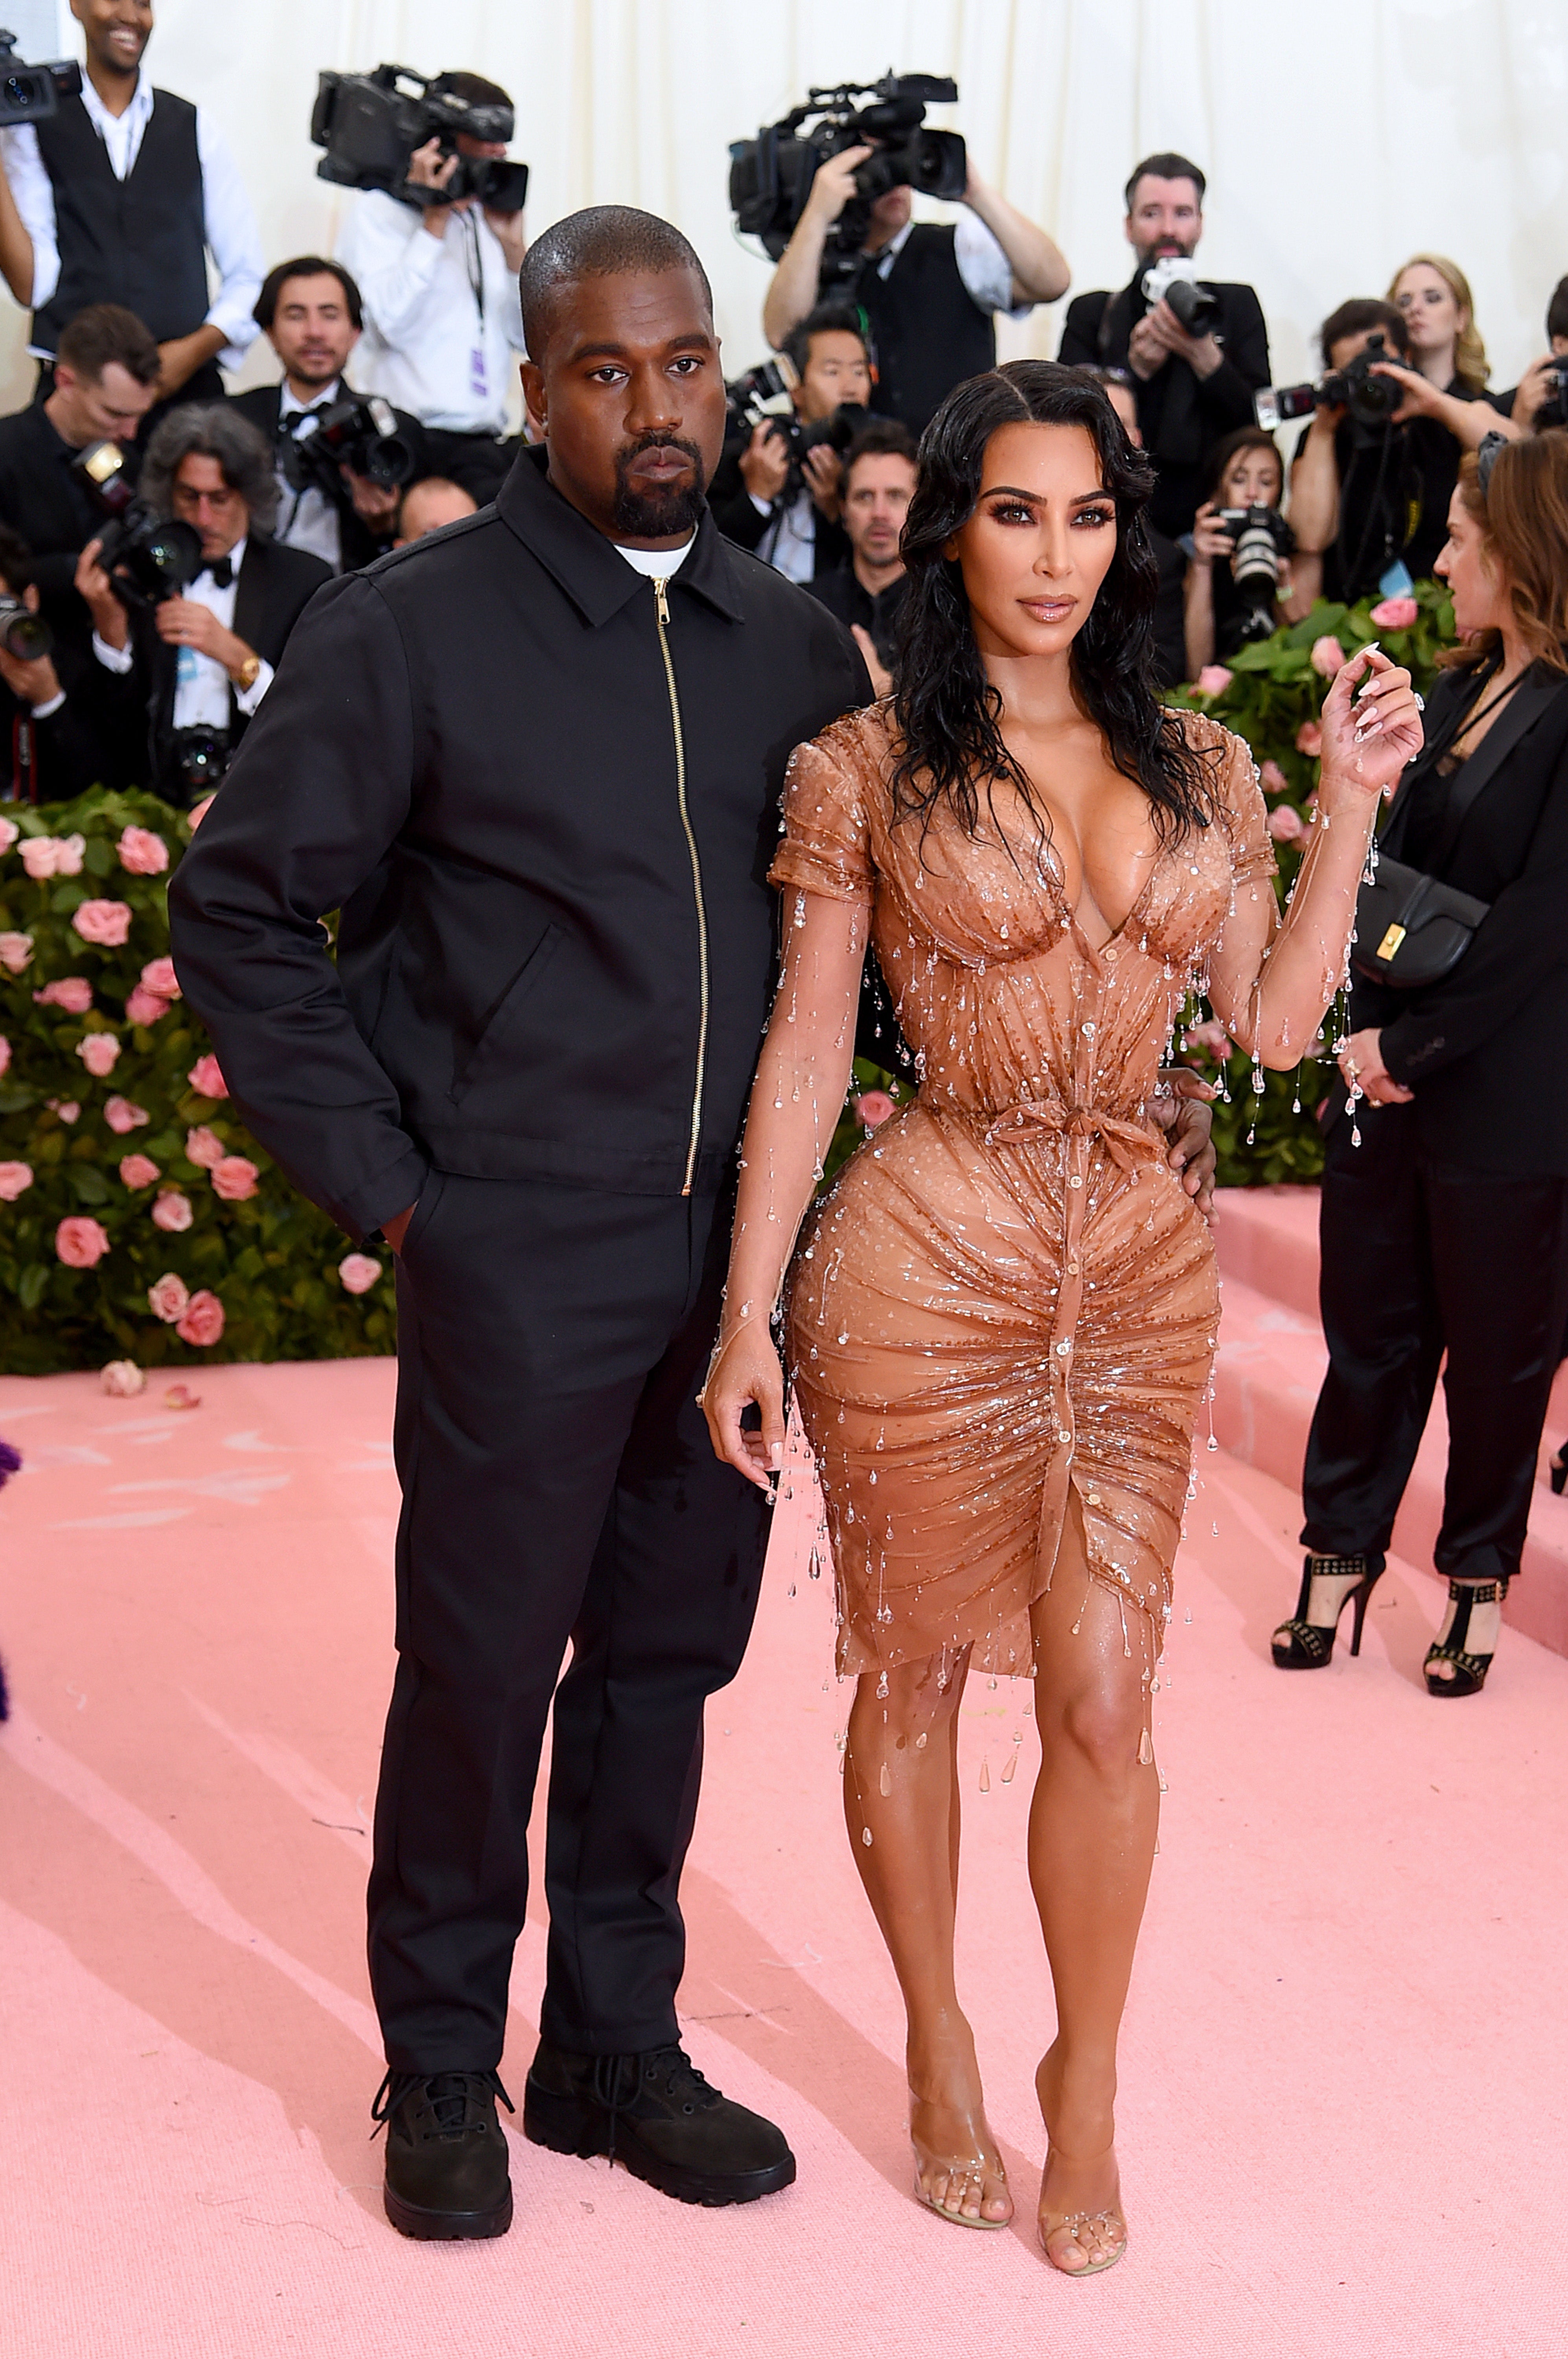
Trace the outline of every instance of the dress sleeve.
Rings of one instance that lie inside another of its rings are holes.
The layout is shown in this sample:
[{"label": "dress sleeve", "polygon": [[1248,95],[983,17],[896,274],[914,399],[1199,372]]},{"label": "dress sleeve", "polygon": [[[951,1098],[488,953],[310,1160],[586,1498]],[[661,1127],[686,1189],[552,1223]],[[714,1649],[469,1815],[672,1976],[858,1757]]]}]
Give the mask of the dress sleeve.
[{"label": "dress sleeve", "polygon": [[1230,848],[1233,880],[1237,885],[1277,874],[1277,863],[1268,828],[1268,811],[1252,752],[1243,740],[1230,732],[1222,732],[1220,745],[1223,765],[1215,794],[1217,812]]},{"label": "dress sleeve", "polygon": [[790,758],[784,785],[784,834],[769,872],[769,883],[781,887],[795,887],[839,900],[870,903],[875,877],[864,799],[862,768],[836,729],[797,748]]}]

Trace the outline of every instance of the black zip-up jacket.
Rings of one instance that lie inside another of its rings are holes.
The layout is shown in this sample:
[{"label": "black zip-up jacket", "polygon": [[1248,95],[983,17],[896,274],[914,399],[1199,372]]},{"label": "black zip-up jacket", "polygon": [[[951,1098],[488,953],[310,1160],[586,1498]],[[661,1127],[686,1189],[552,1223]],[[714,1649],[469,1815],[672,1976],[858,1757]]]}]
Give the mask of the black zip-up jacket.
[{"label": "black zip-up jacket", "polygon": [[[236,1107],[299,1186],[357,1239],[416,1200],[430,1166],[478,1177],[539,1177],[641,1195],[714,1190],[726,1182],[769,1003],[775,960],[774,901],[767,885],[784,769],[792,748],[871,694],[855,644],[814,600],[724,540],[708,516],[667,591],[638,572],[546,482],[543,451],[528,451],[514,466],[496,504],[326,586],[312,602],[169,894],[173,952],[182,987],[210,1031]],[[335,967],[319,920],[341,908]]]}]

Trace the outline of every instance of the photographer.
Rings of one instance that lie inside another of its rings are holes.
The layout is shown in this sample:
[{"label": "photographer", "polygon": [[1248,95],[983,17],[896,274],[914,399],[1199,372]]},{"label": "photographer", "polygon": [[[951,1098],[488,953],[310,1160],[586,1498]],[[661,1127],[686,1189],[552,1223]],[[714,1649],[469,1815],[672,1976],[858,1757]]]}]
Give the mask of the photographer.
[{"label": "photographer", "polygon": [[[1530,365],[1517,386],[1506,392],[1486,395],[1486,399],[1502,420],[1500,429],[1507,439],[1519,439],[1522,435],[1568,425],[1568,277],[1563,277],[1554,288],[1546,313],[1547,353]],[[1498,419],[1486,421],[1497,430]]]},{"label": "photographer", "polygon": [[[1214,452],[1208,493],[1194,519],[1184,583],[1185,678],[1193,680],[1207,664],[1226,659],[1250,640],[1266,636],[1282,622],[1297,618],[1290,557],[1290,536],[1279,515],[1284,486],[1284,466],[1272,436],[1255,426],[1236,429]],[[1258,532],[1256,548],[1238,550],[1238,514],[1263,510],[1274,520],[1271,532]]]},{"label": "photographer", "polygon": [[896,664],[897,622],[907,585],[899,537],[919,475],[914,439],[897,421],[871,419],[860,431],[844,459],[843,475],[843,520],[851,552],[849,563],[817,577],[807,585],[812,595],[850,629],[859,646],[878,699],[891,694]]},{"label": "photographer", "polygon": [[53,802],[71,799],[98,784],[114,782],[113,756],[104,735],[104,699],[94,694],[93,667],[76,653],[56,645],[41,616],[31,556],[23,539],[8,527],[0,523],[0,801]]},{"label": "photographer", "polygon": [[[359,568],[393,545],[401,484],[377,481],[345,463],[285,467],[285,442],[310,437],[321,412],[354,394],[343,373],[360,339],[364,317],[359,291],[351,275],[338,263],[306,255],[275,266],[262,285],[254,314],[284,366],[282,384],[230,396],[231,407],[267,437],[277,451],[279,506],[274,538],[284,546],[309,550],[337,572]],[[418,472],[423,429],[407,413],[392,412],[399,440],[408,446],[409,473]]]},{"label": "photographer", "polygon": [[[364,298],[364,363],[370,387],[421,422],[429,468],[463,485],[480,504],[493,498],[515,454],[503,441],[514,359],[525,352],[517,279],[527,245],[522,212],[501,212],[469,198],[441,201],[439,193],[453,180],[463,158],[502,158],[506,142],[456,133],[453,152],[443,155],[441,139],[433,136],[413,154],[407,177],[412,186],[436,192],[436,201],[415,207],[379,189],[363,189],[354,201],[337,254]],[[506,92],[475,73],[441,76],[428,86],[431,99],[449,94],[469,105],[511,112]]]},{"label": "photographer", "polygon": [[[1128,370],[1134,384],[1142,442],[1159,474],[1148,518],[1172,541],[1191,530],[1216,442],[1253,419],[1252,395],[1269,380],[1267,331],[1255,290],[1244,284],[1206,282],[1197,290],[1190,274],[1171,276],[1163,266],[1190,264],[1202,234],[1205,175],[1179,153],[1160,153],[1140,162],[1127,183],[1125,234],[1138,258],[1133,279],[1119,294],[1102,289],[1075,298],[1066,315],[1058,357],[1066,365],[1091,364]],[[1192,313],[1194,325],[1184,326],[1174,306]]]},{"label": "photographer", "polygon": [[[864,313],[878,372],[873,406],[919,435],[953,385],[996,366],[995,312],[1022,317],[1034,304],[1059,299],[1070,284],[1069,266],[1051,238],[980,179],[971,164],[963,195],[966,210],[953,225],[914,224],[910,187],[897,186],[874,201],[857,272],[838,298]],[[822,256],[831,229],[856,194],[855,169],[876,152],[873,144],[861,144],[822,161],[814,173],[805,208],[776,267],[764,306],[763,325],[769,342],[778,351],[818,302]]]},{"label": "photographer", "polygon": [[[262,275],[262,248],[252,209],[231,153],[205,111],[146,82],[139,65],[153,27],[152,0],[71,0],[71,12],[84,28],[85,67],[81,95],[63,98],[53,116],[0,131],[0,267],[18,304],[33,310],[30,352],[48,364],[67,323],[88,305],[122,304],[147,324],[158,344],[160,400],[223,397],[219,364],[237,369],[256,332],[251,311]],[[208,253],[220,283],[209,298]]]},{"label": "photographer", "polygon": [[108,673],[135,679],[147,715],[147,784],[169,801],[185,808],[220,782],[234,749],[266,695],[291,629],[317,589],[332,577],[323,560],[269,538],[278,497],[271,451],[257,429],[226,406],[185,408],[164,420],[149,442],[140,488],[147,507],[192,527],[200,538],[202,567],[183,593],[146,598],[117,571],[113,580],[99,562],[96,539],[82,552],[77,582],[94,620],[93,653]]},{"label": "photographer", "polygon": [[[840,523],[841,453],[829,440],[815,440],[801,452],[781,419],[765,417],[752,429],[745,446],[732,434],[715,473],[708,501],[721,531],[795,582],[804,583],[847,562],[850,549]],[[842,304],[821,305],[790,332],[783,350],[797,377],[790,395],[798,428],[819,428],[844,406],[864,409],[872,392],[869,359],[856,313]]]},{"label": "photographer", "polygon": [[443,477],[429,476],[413,483],[404,494],[399,506],[394,546],[401,549],[430,533],[475,513],[477,506],[472,495],[460,485]]}]

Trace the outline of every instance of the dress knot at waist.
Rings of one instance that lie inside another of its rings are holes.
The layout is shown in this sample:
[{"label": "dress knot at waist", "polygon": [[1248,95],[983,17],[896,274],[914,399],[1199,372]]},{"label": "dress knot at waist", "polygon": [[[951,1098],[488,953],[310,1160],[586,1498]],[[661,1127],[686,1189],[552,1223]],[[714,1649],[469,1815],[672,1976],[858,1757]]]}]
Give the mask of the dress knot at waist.
[{"label": "dress knot at waist", "polygon": [[1023,1100],[990,1118],[983,1136],[986,1147],[1027,1143],[1047,1137],[1100,1139],[1113,1163],[1127,1176],[1135,1176],[1139,1164],[1160,1158],[1164,1140],[1138,1123],[1101,1109],[1069,1106],[1060,1100]]}]

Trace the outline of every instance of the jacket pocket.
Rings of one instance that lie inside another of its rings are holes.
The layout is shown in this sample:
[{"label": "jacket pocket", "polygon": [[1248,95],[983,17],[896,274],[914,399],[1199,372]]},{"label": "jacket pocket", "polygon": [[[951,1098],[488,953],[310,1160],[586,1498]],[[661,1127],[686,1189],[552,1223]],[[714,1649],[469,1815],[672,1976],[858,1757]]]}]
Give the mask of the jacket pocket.
[{"label": "jacket pocket", "polygon": [[552,960],[561,939],[561,928],[553,922],[546,928],[512,982],[467,1059],[456,1072],[449,1094],[454,1106],[503,1066],[517,1027],[517,1018]]}]

